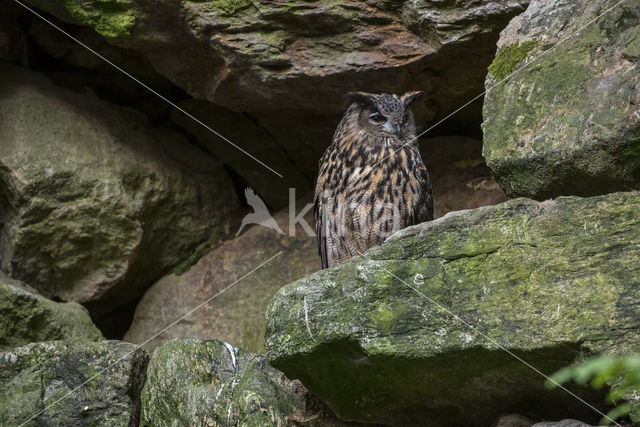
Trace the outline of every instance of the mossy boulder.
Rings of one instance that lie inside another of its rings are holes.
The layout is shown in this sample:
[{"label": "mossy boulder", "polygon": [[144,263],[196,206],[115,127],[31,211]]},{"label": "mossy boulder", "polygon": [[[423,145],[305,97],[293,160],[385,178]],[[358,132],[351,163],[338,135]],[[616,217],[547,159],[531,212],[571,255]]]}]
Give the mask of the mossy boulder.
[{"label": "mossy boulder", "polygon": [[513,19],[503,32],[498,43],[499,49],[485,83],[487,91],[483,109],[484,156],[500,185],[510,197],[530,197],[538,200],[565,195],[589,196],[640,188],[640,74],[637,54],[640,8],[636,2],[624,3],[597,19],[610,5],[604,0],[588,2],[553,2],[534,0],[523,14]]},{"label": "mossy boulder", "polygon": [[[567,197],[541,203],[526,199],[515,199],[498,205],[451,213],[437,220],[404,229],[364,255],[286,286],[275,295],[267,309],[267,359],[290,378],[297,378],[344,419],[402,425],[421,423],[437,426],[487,426],[502,413],[517,413],[535,420],[573,417],[595,423],[602,417],[563,390],[545,390],[543,374],[548,375],[579,358],[595,352],[639,351],[640,318],[636,311],[640,295],[640,191],[588,198]],[[601,394],[583,386],[571,390],[603,411],[607,409]]]},{"label": "mossy boulder", "polygon": [[58,303],[45,298],[39,295],[32,289],[17,281],[12,280],[6,277],[0,271],[0,349],[21,346],[33,342],[57,340],[78,340],[95,341],[103,339],[102,335],[92,322],[86,309],[78,303]]},{"label": "mossy boulder", "polygon": [[186,338],[162,344],[154,351],[149,364],[147,381],[142,394],[141,426],[209,425],[246,426],[280,426],[289,425],[288,420],[303,422],[309,426],[344,426],[348,424],[336,420],[322,404],[312,397],[299,382],[287,380],[282,373],[270,366],[263,356],[250,353],[220,341]]},{"label": "mossy boulder", "polygon": [[134,300],[153,282],[189,256],[200,243],[209,240],[218,240],[229,232],[233,221],[229,215],[239,203],[230,178],[217,163],[176,133],[154,129],[141,114],[113,106],[91,95],[61,89],[39,74],[14,66],[0,64],[0,238],[0,268],[15,278],[24,281],[48,298],[87,303],[98,313]]},{"label": "mossy boulder", "polygon": [[138,426],[139,398],[144,381],[148,356],[145,351],[130,344],[116,341],[105,341],[94,343],[72,343],[56,341],[31,344],[0,353],[0,426],[16,425],[35,426],[48,425],[65,426],[100,425]]}]

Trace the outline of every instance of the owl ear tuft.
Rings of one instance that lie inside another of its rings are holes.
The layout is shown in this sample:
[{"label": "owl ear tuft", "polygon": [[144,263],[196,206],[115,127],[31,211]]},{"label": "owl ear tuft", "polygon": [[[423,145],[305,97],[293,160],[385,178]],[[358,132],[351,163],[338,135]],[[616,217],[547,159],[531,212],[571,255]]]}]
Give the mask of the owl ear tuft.
[{"label": "owl ear tuft", "polygon": [[405,106],[409,105],[413,102],[424,96],[426,94],[422,91],[411,91],[413,92],[408,92],[404,94],[401,98]]},{"label": "owl ear tuft", "polygon": [[374,103],[374,95],[369,93],[363,92],[349,92],[345,94],[345,98],[349,101],[357,103],[361,103],[370,105]]}]

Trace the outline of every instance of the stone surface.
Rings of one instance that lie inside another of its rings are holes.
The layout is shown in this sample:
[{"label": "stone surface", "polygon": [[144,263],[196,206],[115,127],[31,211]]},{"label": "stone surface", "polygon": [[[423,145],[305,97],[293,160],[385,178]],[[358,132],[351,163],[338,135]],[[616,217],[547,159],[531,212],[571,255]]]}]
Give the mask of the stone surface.
[{"label": "stone surface", "polygon": [[101,333],[92,322],[86,309],[77,303],[58,303],[38,295],[36,291],[21,283],[4,276],[0,271],[0,349],[21,346],[33,342],[59,340],[77,340],[96,341],[103,338]]},{"label": "stone surface", "polygon": [[0,268],[32,286],[47,297],[88,303],[91,309],[100,312],[135,299],[151,284],[172,267],[188,257],[198,244],[223,237],[229,232],[234,221],[229,215],[239,205],[230,177],[213,161],[177,134],[152,128],[141,116],[132,110],[119,109],[88,94],[75,93],[57,88],[42,76],[18,67],[1,64],[0,69],[0,175]]},{"label": "stone surface", "polygon": [[484,0],[474,2],[386,1],[305,1],[293,3],[287,0],[261,1],[232,0],[204,2],[175,0],[159,2],[145,0],[79,1],[52,2],[44,0],[30,0],[29,3],[65,21],[92,27],[112,44],[135,50],[146,56],[156,70],[193,96],[239,111],[269,111],[287,108],[306,108],[321,112],[339,112],[342,108],[341,98],[345,92],[360,89],[375,91],[400,91],[418,88],[431,92],[423,117],[443,116],[482,91],[482,80],[493,55],[497,36],[511,18],[525,8],[527,0],[499,2]]},{"label": "stone surface", "polygon": [[270,426],[292,425],[288,420],[311,426],[345,426],[350,424],[338,420],[319,402],[310,395],[299,382],[287,380],[282,373],[270,366],[263,356],[250,353],[220,341],[189,338],[167,342],[158,347],[152,355],[149,365],[147,381],[142,394],[141,426],[207,425]]},{"label": "stone surface", "polygon": [[0,425],[23,425],[30,426],[53,425],[59,426],[102,425],[138,426],[140,397],[144,381],[148,355],[143,351],[130,344],[116,341],[105,341],[94,343],[72,343],[56,341],[28,345],[0,353]]},{"label": "stone surface", "polygon": [[[640,192],[629,192],[582,199],[573,197],[539,203],[525,199],[515,199],[499,205],[452,213],[432,222],[410,227],[393,235],[384,244],[336,268],[324,270],[281,289],[270,302],[267,312],[266,348],[269,361],[290,378],[296,378],[326,402],[343,419],[404,424],[428,420],[429,425],[488,425],[502,413],[517,413],[532,419],[558,419],[573,417],[596,423],[600,416],[562,390],[545,390],[543,377],[502,349],[509,351],[547,375],[588,353],[604,351],[618,352],[638,350],[640,321],[634,308],[640,301]],[[572,391],[605,411],[604,391],[595,392],[587,387],[575,387]]]},{"label": "stone surface", "polygon": [[[161,342],[185,336],[223,340],[254,352],[263,352],[265,324],[264,313],[269,300],[284,285],[294,280],[307,276],[321,268],[314,235],[309,236],[300,225],[295,228],[295,236],[289,236],[288,213],[286,209],[273,217],[285,234],[280,234],[270,229],[259,226],[248,227],[239,237],[223,243],[206,254],[192,267],[182,274],[174,274],[164,277],[149,289],[138,304],[132,324],[124,339],[134,343],[143,343],[170,324],[281,251],[281,255],[242,280],[183,320],[154,338],[144,346],[150,351]],[[296,202],[296,216],[305,207],[307,200]],[[309,209],[306,218],[310,225],[312,214]]]},{"label": "stone surface", "polygon": [[563,40],[613,5],[603,0],[588,2],[534,0],[525,13],[515,18],[503,32],[498,44],[500,51],[490,69],[501,77],[520,67],[526,67],[498,86],[494,87],[496,79],[490,73],[486,82],[487,92],[484,105],[484,156],[501,186],[510,197],[523,196],[540,200],[561,195],[588,196],[638,188],[640,183],[640,75],[637,56],[633,53],[640,44],[639,30],[640,6],[635,2],[626,2],[608,12],[574,36]]}]

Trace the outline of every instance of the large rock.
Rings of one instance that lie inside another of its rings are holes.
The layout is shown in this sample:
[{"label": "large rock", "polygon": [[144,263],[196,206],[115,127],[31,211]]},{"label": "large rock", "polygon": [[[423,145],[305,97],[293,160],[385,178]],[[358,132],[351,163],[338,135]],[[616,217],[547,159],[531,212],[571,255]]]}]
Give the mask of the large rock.
[{"label": "large rock", "polygon": [[130,344],[116,341],[76,344],[56,341],[26,345],[0,354],[0,425],[19,425],[34,426],[49,425],[64,426],[97,425],[137,426],[140,407],[139,397],[144,383],[148,354]]},{"label": "large rock", "polygon": [[292,3],[288,0],[261,2],[241,0],[200,2],[175,0],[159,2],[146,0],[90,1],[72,0],[61,2],[30,0],[29,2],[62,20],[92,27],[112,44],[138,51],[147,57],[155,69],[196,98],[205,99],[238,111],[268,111],[286,108],[304,108],[321,112],[342,110],[342,94],[355,89],[378,91],[401,91],[413,88],[427,89],[431,94],[427,104],[430,115],[440,117],[480,93],[486,68],[493,56],[496,37],[512,17],[523,10],[529,0],[521,0],[498,3],[487,0],[472,2],[432,2],[424,0],[408,2],[368,1],[305,1]]},{"label": "large rock", "polygon": [[[308,235],[301,226],[296,226],[294,236],[289,235],[289,209],[276,214],[274,218],[286,235],[261,226],[255,226],[246,230],[237,238],[223,243],[206,254],[188,271],[169,275],[161,279],[147,291],[137,306],[132,324],[124,339],[134,343],[145,343],[145,348],[150,351],[162,342],[181,337],[217,338],[253,352],[264,352],[265,310],[270,299],[284,285],[319,270],[321,266],[314,235]],[[280,251],[280,255],[166,331],[162,331],[165,327],[242,277]],[[296,203],[296,216],[305,207],[307,200]],[[306,221],[311,221],[312,214],[310,209],[306,217]]]},{"label": "large rock", "polygon": [[[290,378],[299,378],[308,389],[326,401],[339,417],[350,420],[373,421],[402,425],[420,422],[433,425],[487,426],[502,413],[517,413],[532,419],[556,419],[572,417],[595,423],[602,417],[562,390],[546,391],[543,377],[512,355],[516,355],[547,376],[580,356],[590,352],[639,350],[640,319],[635,309],[640,301],[640,191],[582,199],[574,197],[539,203],[521,198],[494,206],[452,213],[437,220],[400,230],[382,245],[342,265],[322,271],[282,288],[268,305],[266,343],[268,360]],[[604,411],[602,396],[583,387],[572,390]]]},{"label": "large rock", "polygon": [[[561,195],[595,195],[640,188],[640,176],[640,56],[640,5],[636,2],[625,2],[592,23],[588,23],[613,5],[603,0],[586,2],[533,0],[525,13],[514,19],[503,32],[498,44],[499,50],[486,82],[487,90],[484,107],[484,154],[499,183],[509,196],[525,196],[540,200]],[[494,87],[495,82],[524,66],[506,81]],[[587,24],[577,35],[565,38]]]},{"label": "large rock", "polygon": [[41,296],[24,284],[7,278],[0,271],[0,349],[21,346],[33,342],[59,340],[80,340],[95,341],[103,338],[101,333],[92,322],[86,309],[77,303],[57,303]]},{"label": "large rock", "polygon": [[141,426],[209,425],[246,426],[280,426],[289,425],[288,420],[296,421],[308,426],[345,426],[349,424],[336,420],[326,408],[309,394],[299,382],[287,380],[282,373],[270,366],[263,356],[250,353],[220,341],[187,338],[163,344],[154,351],[149,364],[148,377],[142,395]]},{"label": "large rock", "polygon": [[144,289],[189,255],[196,246],[206,240],[215,240],[227,234],[233,221],[228,215],[239,205],[230,178],[216,163],[177,134],[153,129],[140,115],[131,110],[118,109],[88,94],[74,93],[57,88],[40,75],[10,65],[0,65],[0,267],[14,277],[28,283],[46,296],[67,301],[94,302],[95,311],[103,311],[137,298]]}]

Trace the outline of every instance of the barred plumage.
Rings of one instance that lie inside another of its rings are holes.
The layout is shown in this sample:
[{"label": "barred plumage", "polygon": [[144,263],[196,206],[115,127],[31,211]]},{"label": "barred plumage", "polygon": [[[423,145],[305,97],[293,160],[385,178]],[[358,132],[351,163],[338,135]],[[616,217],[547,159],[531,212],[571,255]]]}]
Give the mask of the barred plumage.
[{"label": "barred plumage", "polygon": [[347,110],[335,132],[332,143],[325,152],[319,163],[319,174],[316,186],[314,202],[314,215],[319,251],[324,268],[341,263],[371,247],[379,245],[392,233],[408,226],[433,219],[433,211],[430,179],[415,142],[415,127],[413,115],[408,105],[422,93],[413,91],[400,97],[396,95],[355,92],[346,96],[353,102]]}]

